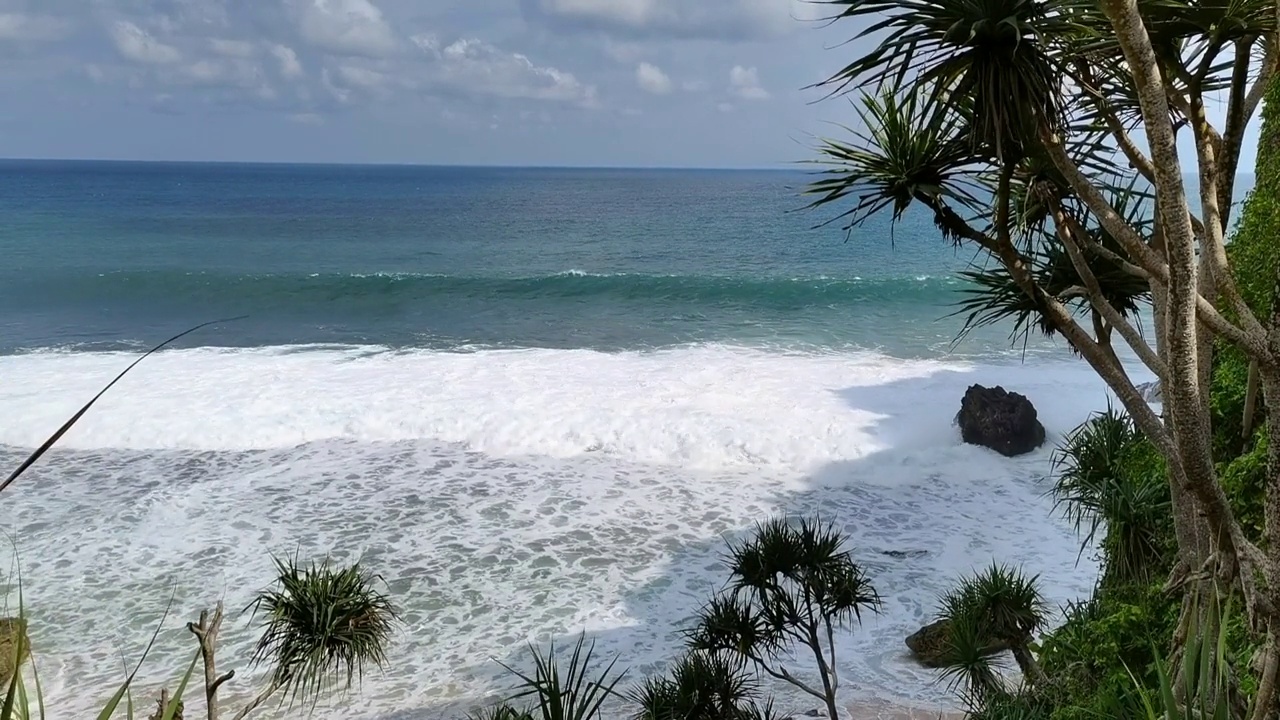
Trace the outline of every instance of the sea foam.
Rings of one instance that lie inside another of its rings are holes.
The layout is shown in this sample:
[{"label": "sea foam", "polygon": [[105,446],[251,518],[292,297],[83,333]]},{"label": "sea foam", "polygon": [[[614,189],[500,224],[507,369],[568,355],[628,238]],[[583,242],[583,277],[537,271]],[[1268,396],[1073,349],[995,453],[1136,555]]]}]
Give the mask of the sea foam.
[{"label": "sea foam", "polygon": [[[271,553],[362,560],[385,577],[405,617],[386,671],[366,678],[361,701],[320,710],[320,718],[427,719],[509,686],[496,662],[523,663],[525,641],[568,643],[584,630],[603,656],[620,655],[636,676],[657,670],[679,647],[678,630],[726,577],[718,558],[726,543],[773,513],[819,512],[848,532],[886,602],[882,612],[841,640],[841,664],[848,697],[942,703],[950,698],[934,676],[907,661],[902,639],[930,617],[937,595],[956,575],[996,559],[1041,572],[1050,598],[1059,603],[1087,593],[1097,572],[1043,497],[1050,447],[1014,461],[961,443],[952,420],[965,386],[997,383],[1032,397],[1053,441],[1107,403],[1103,386],[1082,364],[984,366],[860,353],[795,353],[708,346],[613,354],[574,350],[443,352],[311,347],[169,351],[149,359],[102,400],[51,454],[9,491],[3,529],[16,537],[41,674],[57,717],[83,717],[122,675],[120,656],[133,661],[173,595],[173,614],[139,680],[144,693],[174,680],[194,647],[180,624],[222,597],[237,612],[271,578]],[[0,446],[0,462],[10,467],[133,357],[114,353],[37,353],[0,357]],[[247,617],[236,616],[226,630],[222,661],[242,674],[227,689],[231,701],[251,694],[246,666],[254,636]],[[262,717],[292,717],[284,707]]]}]

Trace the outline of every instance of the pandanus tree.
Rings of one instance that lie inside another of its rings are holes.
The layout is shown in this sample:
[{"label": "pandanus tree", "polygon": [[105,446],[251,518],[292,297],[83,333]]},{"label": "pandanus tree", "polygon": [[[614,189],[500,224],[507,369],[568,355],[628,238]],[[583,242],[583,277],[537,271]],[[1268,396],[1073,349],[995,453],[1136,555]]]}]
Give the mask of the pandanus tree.
[{"label": "pandanus tree", "polygon": [[[1280,311],[1251,305],[1243,298],[1225,246],[1244,133],[1276,75],[1279,48],[1276,0],[825,0],[834,22],[861,24],[870,49],[819,85],[834,95],[857,93],[861,123],[844,138],[824,141],[819,148],[826,171],[811,187],[816,207],[838,207],[837,220],[851,227],[880,211],[901,215],[911,204],[925,207],[946,240],[975,247],[989,260],[977,274],[968,309],[974,322],[1013,316],[1022,327],[1059,336],[1096,371],[1166,463],[1178,559],[1168,587],[1184,592],[1182,639],[1214,581],[1239,592],[1256,639],[1262,642],[1255,720],[1280,716],[1280,422],[1268,422],[1270,472],[1263,543],[1246,538],[1215,470],[1208,388],[1214,342],[1235,346],[1250,359],[1267,407],[1280,403]],[[1162,413],[1148,405],[1116,350],[1122,342],[1163,385]],[[1152,306],[1153,331],[1141,327],[1137,312],[1143,302]],[[1177,148],[1185,138],[1195,157],[1186,168]],[[1209,118],[1209,106],[1226,108],[1220,123]],[[1280,268],[1269,268],[1273,282],[1280,283]]]},{"label": "pandanus tree", "polygon": [[1043,683],[1045,676],[1030,648],[1035,635],[1045,624],[1049,609],[1038,588],[1038,579],[1012,567],[994,564],[972,576],[964,578],[941,598],[941,616],[947,623],[947,645],[944,649],[941,668],[952,687],[960,690],[973,708],[983,707],[991,697],[1003,690],[1000,677],[993,665],[989,648],[991,641],[997,641],[1010,649],[1027,683],[1034,685]]},{"label": "pandanus tree", "polygon": [[[877,612],[881,601],[868,576],[845,546],[846,538],[832,525],[815,518],[796,519],[776,518],[761,524],[750,539],[732,546],[727,558],[731,576],[728,586],[700,611],[695,627],[688,632],[690,650],[715,657],[735,656],[773,678],[786,682],[824,703],[829,718],[840,718],[837,697],[839,678],[835,642],[836,632],[860,622],[864,612]],[[808,653],[817,667],[817,682],[811,681],[781,661],[797,649]]]}]

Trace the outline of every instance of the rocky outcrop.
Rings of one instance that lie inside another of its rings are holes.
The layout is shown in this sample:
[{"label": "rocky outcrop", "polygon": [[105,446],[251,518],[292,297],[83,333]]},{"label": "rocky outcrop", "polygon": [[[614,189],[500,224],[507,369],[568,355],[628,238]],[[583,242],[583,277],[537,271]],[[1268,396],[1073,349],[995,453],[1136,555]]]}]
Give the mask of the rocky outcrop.
[{"label": "rocky outcrop", "polygon": [[1136,388],[1144,400],[1151,404],[1158,404],[1162,403],[1162,392],[1159,380],[1151,382],[1140,384]]},{"label": "rocky outcrop", "polygon": [[1006,391],[1003,387],[988,388],[974,384],[965,392],[957,419],[964,442],[989,448],[1009,457],[1020,455],[1033,451],[1044,443],[1046,433],[1043,425],[1039,422],[1036,409],[1024,395]]},{"label": "rocky outcrop", "polygon": [[[905,639],[906,644],[916,659],[926,667],[934,668],[946,665],[950,651],[949,624],[947,620],[939,620],[925,626]],[[993,655],[1010,649],[1007,643],[992,639],[986,646],[983,653]]]},{"label": "rocky outcrop", "polygon": [[[0,618],[0,688],[6,688],[10,681],[15,670],[22,665],[29,655],[29,639],[26,632],[27,626],[26,620],[19,618]],[[1,696],[4,690],[0,690]]]}]

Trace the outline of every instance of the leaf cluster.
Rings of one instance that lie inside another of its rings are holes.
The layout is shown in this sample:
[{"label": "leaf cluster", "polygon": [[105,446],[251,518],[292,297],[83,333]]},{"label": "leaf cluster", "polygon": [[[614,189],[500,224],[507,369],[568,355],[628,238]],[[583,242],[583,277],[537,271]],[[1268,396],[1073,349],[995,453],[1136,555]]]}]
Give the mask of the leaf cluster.
[{"label": "leaf cluster", "polygon": [[812,647],[819,645],[822,635],[861,621],[863,613],[878,610],[880,598],[864,570],[843,547],[844,537],[832,525],[808,517],[794,522],[781,517],[759,525],[751,538],[730,548],[727,560],[732,575],[726,590],[712,599],[702,610],[689,638],[692,649],[708,652],[730,651],[759,662],[778,655],[795,643]]}]

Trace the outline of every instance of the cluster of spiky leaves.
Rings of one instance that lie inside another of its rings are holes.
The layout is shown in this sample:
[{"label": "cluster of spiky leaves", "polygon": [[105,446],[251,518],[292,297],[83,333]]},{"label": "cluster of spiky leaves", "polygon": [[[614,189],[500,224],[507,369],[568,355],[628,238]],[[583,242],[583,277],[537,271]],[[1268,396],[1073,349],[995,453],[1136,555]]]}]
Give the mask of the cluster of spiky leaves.
[{"label": "cluster of spiky leaves", "polygon": [[[1022,253],[1039,287],[1080,316],[1092,312],[1084,279],[1062,244],[1052,236],[1053,229],[1045,226],[1045,202],[1074,202],[1064,197],[1062,184],[1056,183],[1046,170],[1043,174],[1024,174],[1014,188],[1019,211]],[[1033,329],[1046,336],[1056,335],[1056,326],[1046,317],[1041,300],[1029,296],[1020,288],[1003,265],[992,264],[986,267],[960,273],[970,284],[956,305],[965,322],[961,337],[977,328],[1009,322],[1011,339],[1026,341]],[[1113,259],[1101,254],[1091,253],[1086,256],[1086,264],[1102,291],[1102,298],[1129,321],[1138,324],[1144,307],[1150,303],[1150,285],[1146,279],[1129,273]],[[1149,230],[1148,197],[1131,188],[1112,189],[1112,204],[1130,226],[1141,232]],[[1125,254],[1120,242],[1096,223],[1083,228],[1093,242],[1121,258]],[[1075,207],[1076,217],[1089,217],[1083,207]]]},{"label": "cluster of spiky leaves", "polygon": [[[840,139],[823,139],[816,150],[827,169],[811,184],[812,208],[841,202],[837,218],[851,228],[886,207],[898,218],[914,202],[928,207],[944,237],[955,242],[978,239],[975,234],[1021,234],[1020,250],[1045,294],[1030,298],[1001,267],[976,269],[968,276],[974,291],[961,306],[970,328],[1013,318],[1017,337],[1035,329],[1054,332],[1044,315],[1046,294],[1083,313],[1089,312],[1079,276],[1046,217],[1057,209],[1114,255],[1132,261],[1119,243],[1107,235],[1045,154],[1045,138],[1060,137],[1070,157],[1141,237],[1150,237],[1150,198],[1111,133],[1117,128],[1131,133],[1142,123],[1137,93],[1109,20],[1092,0],[826,0],[832,21],[851,17],[867,21],[858,36],[874,42],[870,49],[820,84],[835,93],[858,92],[859,126]],[[1259,56],[1265,34],[1275,28],[1274,4],[1263,0],[1142,0],[1139,5],[1170,86],[1205,96],[1228,87]],[[1102,255],[1086,256],[1107,300],[1131,319],[1147,296],[1147,284]],[[1013,169],[1011,226],[997,227],[996,171]],[[1173,121],[1184,122],[1186,107],[1172,102]]]},{"label": "cluster of spiky leaves", "polygon": [[647,679],[630,693],[629,698],[639,709],[634,716],[635,720],[772,720],[779,717],[775,712],[771,700],[762,698],[757,675],[748,670],[743,657],[734,653],[691,651],[677,660],[666,675]]},{"label": "cluster of spiky leaves", "polygon": [[539,652],[536,647],[529,646],[534,662],[532,674],[520,671],[503,664],[503,668],[518,680],[518,688],[505,700],[478,713],[470,714],[471,720],[592,720],[600,718],[606,702],[616,694],[615,689],[626,673],[613,673],[616,657],[597,673],[594,667],[594,643],[587,644],[585,635],[580,635],[564,665],[559,657],[555,644],[551,643],[544,652]]},{"label": "cluster of spiky leaves", "polygon": [[1046,45],[1039,40],[1045,33],[1060,32],[1061,13],[1056,11],[1057,0],[828,0],[839,9],[837,18],[872,16],[881,18],[863,31],[860,36],[884,33],[877,48],[846,66],[825,83],[840,91],[859,84],[901,86],[908,80],[918,89],[927,88],[931,100],[962,98],[971,101],[971,114],[964,130],[972,145],[988,150],[995,157],[1016,161],[1038,142],[1039,126],[1058,128],[1063,120],[1062,82]]},{"label": "cluster of spiky leaves", "polygon": [[689,634],[692,649],[708,652],[730,651],[758,661],[775,656],[795,643],[810,643],[812,631],[832,630],[860,622],[864,612],[877,611],[881,600],[863,569],[853,559],[851,553],[843,548],[844,536],[831,525],[809,517],[793,522],[780,518],[761,524],[750,539],[731,547],[727,561],[732,575],[725,593],[716,596],[701,610],[697,624]]},{"label": "cluster of spiky leaves", "polygon": [[[1192,615],[1192,624],[1188,632],[1188,642],[1181,659],[1180,673],[1159,659],[1156,663],[1158,685],[1153,692],[1140,692],[1144,720],[1229,720],[1250,715],[1252,700],[1237,696],[1228,659],[1230,651],[1228,636],[1232,611],[1230,598],[1224,603],[1216,589],[1198,601],[1207,604],[1207,613]],[[1135,686],[1141,686],[1134,677]]]},{"label": "cluster of spiky leaves", "polygon": [[940,617],[948,623],[948,643],[942,665],[942,673],[954,689],[960,690],[977,708],[987,697],[1001,689],[1001,683],[990,652],[991,640],[996,639],[1014,648],[1026,648],[1033,637],[1044,625],[1050,610],[1038,587],[1038,576],[1030,576],[1015,567],[994,564],[972,576],[964,578],[940,599]]},{"label": "cluster of spiky leaves", "polygon": [[332,687],[350,689],[368,666],[385,667],[387,646],[397,621],[397,613],[390,600],[377,586],[382,580],[358,564],[336,567],[326,562],[304,564],[295,558],[276,559],[277,581],[272,587],[259,593],[251,606],[255,618],[260,617],[264,625],[263,634],[256,645],[253,663],[271,666],[271,683],[292,699],[307,698],[318,701],[323,692]]},{"label": "cluster of spiky leaves", "polygon": [[1055,454],[1054,462],[1058,472],[1052,492],[1056,506],[1075,527],[1082,537],[1081,552],[1093,545],[1100,531],[1105,530],[1106,569],[1110,580],[1145,582],[1163,571],[1162,557],[1169,528],[1170,499],[1168,486],[1159,472],[1137,472],[1133,466],[1149,467],[1155,461],[1154,453],[1143,453],[1150,446],[1128,415],[1108,405],[1107,411],[1096,414],[1071,433]]}]

